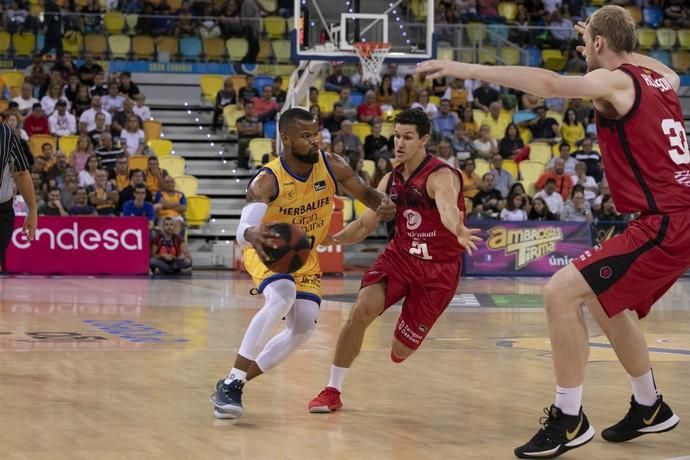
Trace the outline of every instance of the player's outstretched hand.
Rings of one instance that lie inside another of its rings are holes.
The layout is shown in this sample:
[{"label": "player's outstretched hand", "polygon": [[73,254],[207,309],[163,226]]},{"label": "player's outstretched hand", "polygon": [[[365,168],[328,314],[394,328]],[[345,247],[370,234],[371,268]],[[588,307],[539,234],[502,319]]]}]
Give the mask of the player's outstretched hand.
[{"label": "player's outstretched hand", "polygon": [[477,249],[476,242],[483,240],[476,234],[482,230],[475,228],[469,228],[464,225],[464,213],[461,213],[460,223],[458,225],[456,232],[457,241],[463,246],[470,255]]},{"label": "player's outstretched hand", "polygon": [[395,216],[396,210],[396,206],[394,202],[390,198],[387,194],[382,199],[379,205],[376,210],[377,216],[382,220],[386,222],[391,221]]},{"label": "player's outstretched hand", "polygon": [[268,261],[269,258],[264,250],[264,245],[270,247],[277,248],[276,242],[269,241],[273,238],[278,238],[281,236],[275,232],[269,231],[268,232],[266,223],[246,229],[245,234],[245,240],[250,243],[257,253],[257,254],[262,261]]},{"label": "player's outstretched hand", "polygon": [[426,75],[426,79],[429,80],[450,76],[457,78],[469,78],[470,65],[464,63],[447,60],[431,60],[419,63],[415,71],[418,74],[422,74]]},{"label": "player's outstretched hand", "polygon": [[[584,35],[586,26],[585,22],[581,21],[578,21],[574,26],[576,33],[580,35]],[[584,45],[579,45],[577,46],[576,47],[576,51],[581,54],[584,50],[585,49]]]}]

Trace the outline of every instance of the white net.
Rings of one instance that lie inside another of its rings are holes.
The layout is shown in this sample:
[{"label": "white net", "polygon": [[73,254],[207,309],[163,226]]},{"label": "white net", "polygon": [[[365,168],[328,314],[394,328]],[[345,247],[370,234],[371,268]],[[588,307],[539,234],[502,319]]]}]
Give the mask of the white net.
[{"label": "white net", "polygon": [[381,80],[381,71],[384,60],[390,50],[391,46],[389,43],[375,42],[360,42],[353,45],[358,56],[362,64],[362,77],[363,81],[367,81],[375,85],[379,84]]}]

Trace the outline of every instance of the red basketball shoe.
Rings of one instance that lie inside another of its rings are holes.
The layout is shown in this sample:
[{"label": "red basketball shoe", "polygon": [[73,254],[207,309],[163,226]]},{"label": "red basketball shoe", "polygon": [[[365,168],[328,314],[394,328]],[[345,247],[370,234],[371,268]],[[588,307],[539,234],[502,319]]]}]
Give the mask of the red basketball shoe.
[{"label": "red basketball shoe", "polygon": [[343,405],[340,398],[340,392],[335,388],[328,386],[309,402],[308,407],[310,413],[330,413],[342,408]]}]

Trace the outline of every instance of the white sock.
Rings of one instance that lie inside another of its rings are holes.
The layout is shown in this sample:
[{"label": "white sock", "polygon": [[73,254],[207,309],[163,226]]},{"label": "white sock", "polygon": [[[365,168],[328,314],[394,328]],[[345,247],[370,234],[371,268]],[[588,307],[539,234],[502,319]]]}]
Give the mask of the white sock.
[{"label": "white sock", "polygon": [[225,384],[229,384],[234,380],[239,380],[243,382],[246,382],[247,372],[233,367],[224,382]]},{"label": "white sock", "polygon": [[648,372],[638,377],[634,377],[630,376],[630,379],[634,395],[634,398],[637,403],[644,406],[653,406],[658,397],[652,371],[651,368]]},{"label": "white sock", "polygon": [[582,403],[583,386],[579,384],[579,386],[568,388],[557,386],[557,392],[555,405],[566,415],[577,416],[579,413]]},{"label": "white sock", "polygon": [[328,385],[330,387],[336,388],[341,393],[343,384],[349,368],[345,368],[332,365],[331,370],[330,379]]}]

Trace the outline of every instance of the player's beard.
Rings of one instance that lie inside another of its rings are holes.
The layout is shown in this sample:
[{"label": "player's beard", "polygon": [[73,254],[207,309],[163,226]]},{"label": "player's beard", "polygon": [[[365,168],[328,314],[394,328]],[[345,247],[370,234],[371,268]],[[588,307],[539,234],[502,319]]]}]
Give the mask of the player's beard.
[{"label": "player's beard", "polygon": [[318,149],[311,149],[308,153],[304,155],[293,152],[293,156],[299,161],[308,164],[314,164],[318,162],[319,154]]}]

